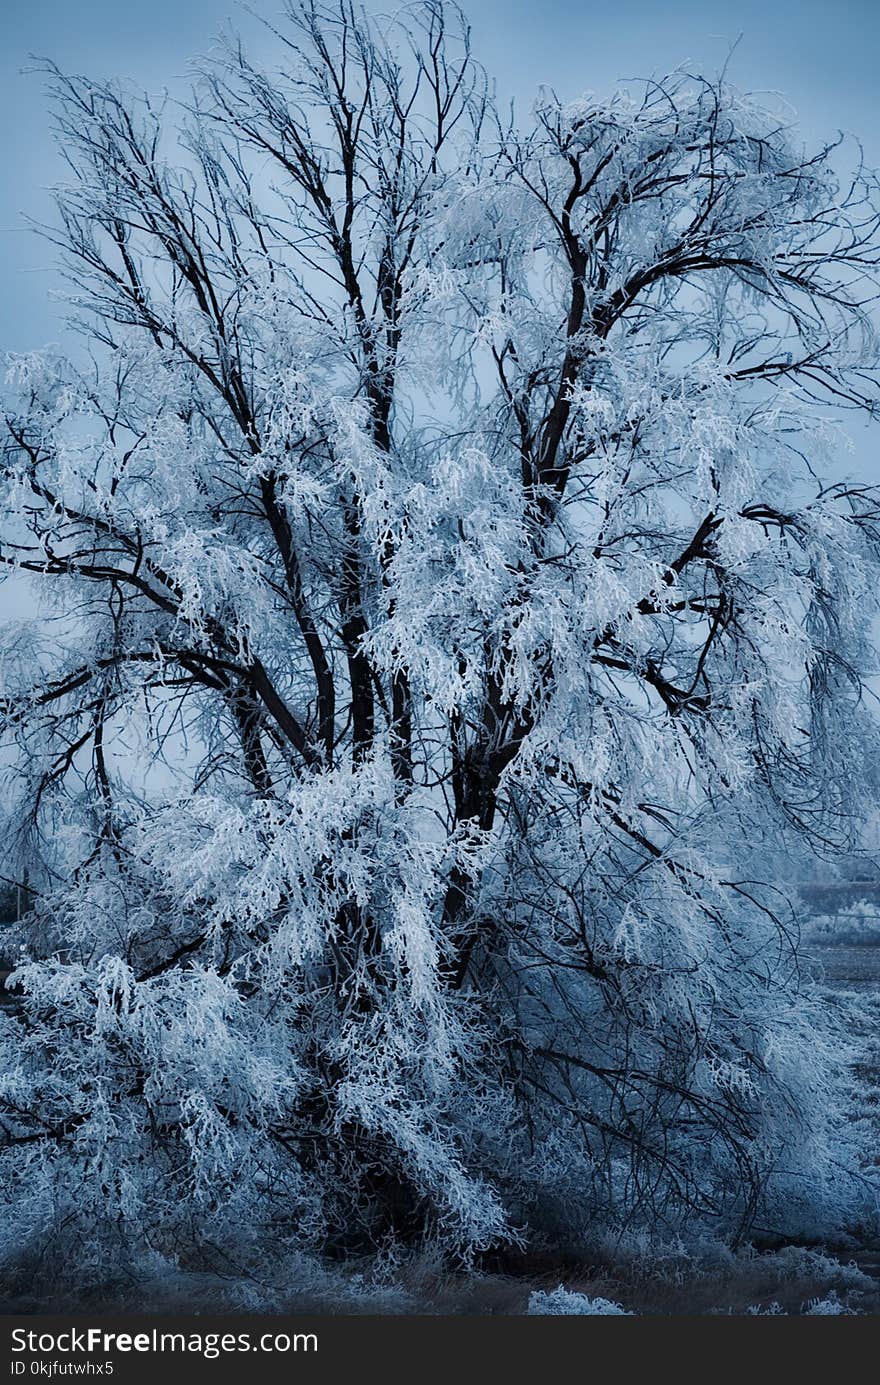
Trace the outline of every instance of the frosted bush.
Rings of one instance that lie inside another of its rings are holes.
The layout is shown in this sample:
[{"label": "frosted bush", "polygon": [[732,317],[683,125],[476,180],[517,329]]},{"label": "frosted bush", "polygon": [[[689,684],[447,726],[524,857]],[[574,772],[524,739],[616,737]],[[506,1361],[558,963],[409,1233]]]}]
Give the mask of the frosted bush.
[{"label": "frosted bush", "polygon": [[528,1315],[628,1315],[620,1305],[600,1297],[592,1298],[580,1293],[570,1291],[560,1285],[555,1291],[533,1291],[530,1296],[528,1306]]}]

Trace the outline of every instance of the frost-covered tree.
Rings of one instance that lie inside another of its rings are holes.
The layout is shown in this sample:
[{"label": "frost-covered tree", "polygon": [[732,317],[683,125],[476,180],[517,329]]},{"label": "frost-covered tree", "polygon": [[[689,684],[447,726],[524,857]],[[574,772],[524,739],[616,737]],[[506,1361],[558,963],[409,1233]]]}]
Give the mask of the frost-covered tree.
[{"label": "frost-covered tree", "polygon": [[233,42],[204,67],[174,135],[161,112],[112,86],[51,72],[68,168],[56,229],[87,350],[8,363],[2,564],[45,590],[53,618],[4,632],[1,694],[10,774],[8,848],[32,862],[33,908],[15,939],[22,953],[1,1018],[0,1139],[10,1255],[55,1239],[102,1273],[115,1253],[254,1265],[288,1246],[343,1252],[429,1237],[465,1253],[538,1233],[581,1239],[595,1226],[714,1227],[726,1235],[846,1225],[868,1207],[846,1123],[845,1052],[801,971],[796,922],[773,881],[774,852],[845,849],[872,799],[877,736],[861,696],[880,555],[880,508],[868,488],[828,482],[843,409],[875,409],[877,350],[869,320],[880,241],[874,177],[839,183],[834,149],[804,155],[785,123],[727,86],[680,74],[599,100],[541,96],[524,131],[499,116],[458,12],[431,0],[380,23],[344,1],[293,3],[275,36],[278,70],[262,70]]}]

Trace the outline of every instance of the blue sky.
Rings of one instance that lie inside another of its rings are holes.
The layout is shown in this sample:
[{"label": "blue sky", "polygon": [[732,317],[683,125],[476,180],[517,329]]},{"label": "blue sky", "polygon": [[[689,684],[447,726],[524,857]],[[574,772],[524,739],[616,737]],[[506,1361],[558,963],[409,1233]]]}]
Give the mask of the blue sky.
[{"label": "blue sky", "polygon": [[[870,161],[880,164],[880,124],[875,75],[880,65],[880,4],[873,0],[738,0],[542,0],[473,0],[467,7],[473,25],[475,50],[498,79],[499,94],[527,107],[540,83],[550,83],[566,98],[609,88],[620,78],[652,75],[684,63],[714,73],[739,37],[728,72],[740,87],[782,93],[795,109],[807,141],[816,141],[840,128],[860,134]],[[5,6],[0,29],[0,242],[0,349],[29,350],[59,337],[60,309],[50,300],[52,251],[24,228],[23,214],[43,219],[51,213],[46,188],[60,173],[41,77],[23,72],[32,54],[51,57],[63,67],[95,75],[126,77],[152,92],[182,89],[189,59],[210,49],[211,39],[229,18],[246,32],[254,25],[232,0],[155,0],[127,5],[111,0],[15,0]],[[256,7],[271,16],[280,9],[279,0],[255,0]]]}]

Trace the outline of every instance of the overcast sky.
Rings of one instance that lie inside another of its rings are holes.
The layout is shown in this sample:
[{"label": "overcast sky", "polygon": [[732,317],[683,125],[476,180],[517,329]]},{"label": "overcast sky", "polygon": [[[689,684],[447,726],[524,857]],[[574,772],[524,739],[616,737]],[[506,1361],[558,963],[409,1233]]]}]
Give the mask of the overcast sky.
[{"label": "overcast sky", "polygon": [[[737,0],[473,0],[467,8],[473,24],[475,50],[498,79],[499,94],[527,107],[540,83],[551,83],[565,98],[608,89],[619,79],[655,74],[684,63],[714,74],[738,39],[729,74],[740,87],[782,93],[797,112],[805,137],[812,142],[840,128],[860,134],[870,160],[880,165],[880,113],[875,90],[880,59],[880,4],[875,0]],[[209,49],[213,37],[228,19],[246,29],[254,25],[232,0],[157,0],[133,5],[114,0],[7,0],[0,23],[0,159],[0,349],[31,349],[58,338],[60,311],[50,299],[52,251],[24,228],[24,215],[43,218],[51,214],[46,188],[60,173],[41,76],[25,72],[32,54],[54,58],[62,67],[103,77],[124,76],[152,92],[181,89],[189,60]],[[279,0],[255,0],[256,7],[271,15],[280,9]]]}]

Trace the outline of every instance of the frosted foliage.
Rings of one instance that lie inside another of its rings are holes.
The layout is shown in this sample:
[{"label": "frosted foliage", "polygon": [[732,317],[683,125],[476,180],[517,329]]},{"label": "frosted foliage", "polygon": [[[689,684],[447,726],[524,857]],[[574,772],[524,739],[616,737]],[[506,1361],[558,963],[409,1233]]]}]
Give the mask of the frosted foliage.
[{"label": "frosted foliage", "polygon": [[[498,118],[457,10],[424,3],[379,26],[342,1],[291,6],[273,39],[278,70],[262,71],[234,44],[216,50],[177,137],[169,114],[103,84],[50,72],[69,172],[52,235],[69,271],[71,311],[90,349],[8,360],[0,549],[4,572],[35,583],[53,620],[5,630],[0,659],[9,871],[28,872],[26,917],[3,938],[14,972],[1,1014],[0,1129],[6,1254],[29,1255],[55,1234],[88,1276],[135,1255],[264,1266],[277,1248],[345,1253],[429,1238],[460,1255],[561,1230],[570,1244],[602,1227],[819,1235],[872,1217],[873,1197],[848,1109],[847,1049],[801,963],[796,919],[772,880],[779,853],[847,851],[875,802],[876,726],[861,694],[878,594],[878,496],[838,477],[846,410],[874,410],[877,355],[869,315],[878,249],[876,183],[866,172],[838,184],[829,150],[806,154],[778,118],[726,85],[682,76],[564,105],[545,92],[518,129]],[[539,1312],[620,1311],[562,1290],[533,1298]]]},{"label": "frosted foliage", "polygon": [[567,1290],[562,1286],[552,1292],[534,1291],[530,1296],[528,1306],[528,1315],[628,1315],[620,1305],[600,1297],[592,1299],[585,1295]]}]

